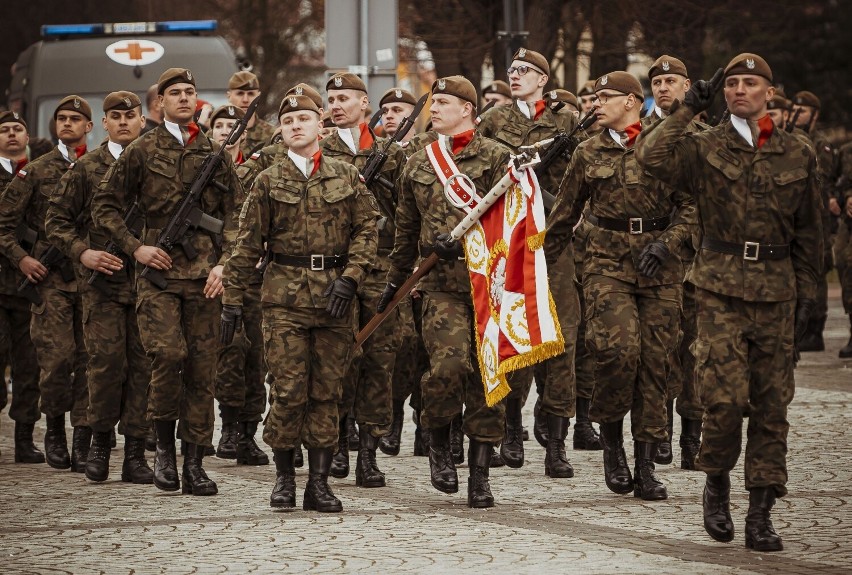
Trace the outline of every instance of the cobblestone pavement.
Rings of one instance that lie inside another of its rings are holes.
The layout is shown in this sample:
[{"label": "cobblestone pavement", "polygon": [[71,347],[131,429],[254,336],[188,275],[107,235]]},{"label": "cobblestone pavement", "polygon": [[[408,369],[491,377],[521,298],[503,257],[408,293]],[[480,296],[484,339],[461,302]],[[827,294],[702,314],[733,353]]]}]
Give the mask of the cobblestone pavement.
[{"label": "cobblestone pavement", "polygon": [[[714,543],[704,532],[701,519],[702,474],[680,470],[677,465],[657,466],[671,496],[664,502],[650,502],[610,493],[603,484],[601,452],[568,451],[577,475],[572,479],[551,480],[543,475],[543,452],[534,440],[527,443],[527,462],[521,470],[492,469],[492,487],[498,506],[489,510],[469,510],[465,504],[466,465],[460,468],[461,489],[458,495],[443,495],[429,486],[427,458],[411,456],[414,429],[407,417],[400,457],[379,456],[379,464],[389,477],[387,489],[355,488],[353,475],[330,483],[345,505],[343,514],[322,515],[312,512],[274,512],[267,506],[275,467],[238,467],[232,462],[209,457],[204,465],[219,485],[220,495],[210,498],[165,494],[150,486],[135,486],[120,482],[121,445],[113,451],[111,477],[105,484],[91,484],[81,475],[46,467],[13,464],[12,423],[4,412],[0,434],[0,573],[156,573],[413,572],[510,571],[514,573],[569,572],[596,573],[852,573],[852,433],[847,415],[852,404],[852,361],[837,359],[837,350],[846,342],[849,326],[834,296],[826,332],[826,352],[805,354],[796,373],[798,390],[790,410],[789,497],[779,501],[773,513],[774,524],[785,540],[783,553],[757,553],[745,549],[742,535],[747,502],[741,467],[733,472],[732,512],[738,534],[730,544]],[[299,507],[307,470],[297,470]],[[532,399],[525,408],[525,422],[532,423]],[[37,439],[44,433],[43,418],[35,430]]]}]

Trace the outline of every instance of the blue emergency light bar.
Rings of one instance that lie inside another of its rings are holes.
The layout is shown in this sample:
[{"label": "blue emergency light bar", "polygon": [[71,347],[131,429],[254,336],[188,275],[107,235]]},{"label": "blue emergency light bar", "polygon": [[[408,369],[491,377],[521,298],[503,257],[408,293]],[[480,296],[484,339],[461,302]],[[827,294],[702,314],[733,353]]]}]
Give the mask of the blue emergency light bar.
[{"label": "blue emergency light bar", "polygon": [[122,23],[65,24],[57,25],[45,25],[41,27],[41,36],[45,38],[76,36],[114,35],[131,34],[136,35],[169,32],[207,32],[216,30],[218,26],[217,20],[199,20],[195,21],[134,22]]}]

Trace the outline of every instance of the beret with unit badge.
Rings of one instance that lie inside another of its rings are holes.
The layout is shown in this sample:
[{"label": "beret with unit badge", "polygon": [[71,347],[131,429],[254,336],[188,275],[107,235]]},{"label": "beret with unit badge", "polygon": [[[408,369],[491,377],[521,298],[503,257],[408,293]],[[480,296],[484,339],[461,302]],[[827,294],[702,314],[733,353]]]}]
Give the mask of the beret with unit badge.
[{"label": "beret with unit badge", "polygon": [[80,113],[90,121],[92,117],[92,114],[90,106],[86,100],[79,96],[75,95],[69,95],[62,99],[55,110],[53,116],[54,120],[55,120],[57,113],[62,110],[66,110]]},{"label": "beret with unit badge", "polygon": [[505,81],[496,80],[482,89],[482,94],[495,93],[510,98],[512,97],[511,90],[509,86]]},{"label": "beret with unit badge", "polygon": [[248,71],[241,71],[233,74],[229,80],[228,87],[229,90],[260,90],[259,78],[253,73]]},{"label": "beret with unit badge", "polygon": [[416,105],[417,101],[413,94],[410,92],[401,88],[395,87],[385,92],[379,102],[379,107],[381,107],[387,103],[391,103],[395,102]]},{"label": "beret with unit badge", "polygon": [[544,93],[544,98],[551,102],[562,102],[570,105],[574,107],[578,110],[581,108],[577,96],[570,92],[564,89],[555,89]]},{"label": "beret with unit badge", "polygon": [[801,91],[796,93],[793,99],[793,103],[797,105],[811,107],[818,110],[820,109],[821,105],[820,99],[813,93],[809,91]]},{"label": "beret with unit badge", "polygon": [[629,73],[622,71],[615,71],[604,75],[597,79],[594,86],[594,91],[596,92],[607,89],[612,90],[626,94],[632,94],[644,102],[644,94],[640,83],[636,77]]},{"label": "beret with unit badge", "polygon": [[292,95],[301,96],[303,95],[308,97],[316,104],[318,108],[322,108],[324,103],[321,94],[314,88],[304,83],[299,83],[287,91],[285,95],[288,96]]},{"label": "beret with unit badge", "polygon": [[25,120],[17,112],[9,111],[0,112],[0,124],[9,123],[18,123],[24,126],[25,129],[28,129]]},{"label": "beret with unit badge", "polygon": [[231,105],[223,105],[216,109],[211,116],[208,123],[212,126],[217,119],[236,120],[241,120],[245,115],[244,111],[239,107]]},{"label": "beret with unit badge", "polygon": [[183,68],[169,68],[161,74],[157,84],[157,91],[158,95],[162,95],[169,86],[179,83],[187,83],[195,86],[195,80],[194,76],[190,70]]},{"label": "beret with unit badge", "polygon": [[550,75],[550,68],[547,59],[540,53],[524,48],[520,48],[513,56],[513,61],[516,60],[525,62],[532,65],[545,75]]},{"label": "beret with unit badge", "polygon": [[462,76],[457,75],[437,79],[432,85],[431,90],[432,94],[446,94],[454,96],[471,103],[476,107],[478,98],[476,90],[470,81]]},{"label": "beret with unit badge", "polygon": [[141,100],[135,93],[127,91],[119,91],[108,94],[104,100],[103,107],[103,111],[106,112],[113,110],[121,110],[126,111],[141,106]]},{"label": "beret with unit badge", "polygon": [[311,111],[319,115],[320,113],[320,109],[310,97],[303,95],[302,96],[290,95],[283,98],[279,107],[278,114],[279,119],[285,113],[300,111]]},{"label": "beret with unit badge", "polygon": [[589,80],[582,85],[577,94],[579,98],[580,97],[594,94],[595,88],[595,80]]},{"label": "beret with unit badge", "polygon": [[366,86],[361,78],[355,74],[349,73],[339,73],[334,75],[327,81],[326,90],[340,90],[349,89],[358,90],[366,93],[367,89]]},{"label": "beret with unit badge", "polygon": [[655,61],[649,70],[648,75],[649,80],[652,80],[655,76],[665,74],[676,74],[688,78],[688,74],[686,66],[681,60],[667,55],[663,55]]},{"label": "beret with unit badge", "polygon": [[734,57],[729,63],[724,70],[724,78],[734,75],[757,75],[766,78],[770,83],[773,81],[771,69],[768,64],[761,56],[751,53],[743,53]]},{"label": "beret with unit badge", "polygon": [[776,109],[781,110],[789,110],[791,107],[791,102],[782,95],[776,93],[773,97],[767,104],[767,109],[770,110]]}]

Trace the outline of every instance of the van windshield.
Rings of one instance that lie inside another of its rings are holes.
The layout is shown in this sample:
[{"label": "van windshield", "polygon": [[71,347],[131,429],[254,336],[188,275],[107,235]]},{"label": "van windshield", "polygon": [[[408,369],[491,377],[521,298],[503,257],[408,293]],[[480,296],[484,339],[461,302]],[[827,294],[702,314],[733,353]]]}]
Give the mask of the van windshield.
[{"label": "van windshield", "polygon": [[[80,94],[89,104],[92,110],[93,128],[87,138],[87,148],[91,150],[103,143],[107,136],[102,124],[103,112],[103,99],[105,95],[84,94]],[[48,138],[56,143],[56,139],[50,134],[49,126],[56,108],[64,96],[41,98],[38,105],[37,127],[30,127],[30,138],[41,137]],[[206,91],[202,90],[198,92],[198,98],[213,105],[214,109],[227,103],[225,91]],[[143,114],[146,110],[145,103],[145,93],[139,94],[142,103]]]}]

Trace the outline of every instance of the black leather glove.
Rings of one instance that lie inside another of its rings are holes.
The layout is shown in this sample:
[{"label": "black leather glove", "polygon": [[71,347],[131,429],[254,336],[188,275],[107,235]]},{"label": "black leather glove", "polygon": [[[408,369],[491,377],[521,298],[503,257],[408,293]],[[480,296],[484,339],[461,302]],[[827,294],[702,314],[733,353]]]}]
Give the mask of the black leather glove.
[{"label": "black leather glove", "polygon": [[711,106],[716,94],[724,81],[724,70],[719,68],[710,81],[700,80],[695,82],[684,97],[683,104],[687,106],[696,114],[708,109]]},{"label": "black leather glove", "polygon": [[438,255],[440,259],[447,260],[456,260],[464,256],[463,246],[460,242],[451,238],[450,234],[446,233],[437,235],[435,244],[433,246],[434,252]]},{"label": "black leather glove", "polygon": [[667,260],[671,253],[666,244],[661,241],[653,241],[646,246],[640,254],[639,263],[639,272],[644,276],[650,278],[654,278],[657,274],[666,260]]},{"label": "black leather glove", "polygon": [[797,345],[801,342],[807,331],[809,321],[817,303],[813,300],[804,298],[797,300],[794,329],[794,340]]},{"label": "black leather glove", "polygon": [[381,295],[378,302],[377,307],[377,312],[381,313],[385,311],[392,300],[398,289],[398,286],[388,282]]},{"label": "black leather glove", "polygon": [[228,345],[232,343],[235,333],[241,331],[242,321],[242,306],[234,305],[223,305],[221,315],[220,343],[224,345]]},{"label": "black leather glove", "polygon": [[357,284],[353,279],[341,276],[331,282],[322,296],[330,298],[326,310],[333,318],[340,319],[345,315],[349,308],[351,301],[354,297],[357,289]]}]

